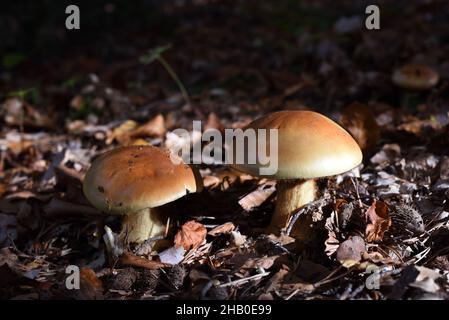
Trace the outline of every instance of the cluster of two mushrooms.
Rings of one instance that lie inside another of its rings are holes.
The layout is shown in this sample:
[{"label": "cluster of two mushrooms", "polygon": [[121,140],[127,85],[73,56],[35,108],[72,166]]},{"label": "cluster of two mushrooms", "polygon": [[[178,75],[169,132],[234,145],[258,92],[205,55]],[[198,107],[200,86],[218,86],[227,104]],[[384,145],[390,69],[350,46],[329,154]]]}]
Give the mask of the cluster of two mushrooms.
[{"label": "cluster of two mushrooms", "polygon": [[[202,182],[195,168],[182,163],[175,164],[169,151],[149,146],[131,146],[116,149],[102,155],[94,161],[85,178],[83,186],[84,192],[89,201],[100,210],[108,213],[124,215],[122,237],[131,242],[142,242],[152,237],[164,235],[166,227],[166,220],[160,213],[158,207],[182,197],[188,193],[200,191],[202,187]],[[342,127],[323,115],[310,111],[282,111],[267,115],[252,122],[244,129],[278,129],[278,154],[268,156],[278,156],[278,170],[274,175],[264,177],[278,180],[277,189],[277,204],[268,231],[277,234],[285,227],[292,214],[298,209],[314,200],[317,193],[315,179],[339,174],[351,170],[362,162],[362,153],[356,142]],[[231,167],[254,176],[260,176],[259,171],[264,165],[257,163],[233,163]],[[270,140],[267,136],[266,144],[269,150]]]}]

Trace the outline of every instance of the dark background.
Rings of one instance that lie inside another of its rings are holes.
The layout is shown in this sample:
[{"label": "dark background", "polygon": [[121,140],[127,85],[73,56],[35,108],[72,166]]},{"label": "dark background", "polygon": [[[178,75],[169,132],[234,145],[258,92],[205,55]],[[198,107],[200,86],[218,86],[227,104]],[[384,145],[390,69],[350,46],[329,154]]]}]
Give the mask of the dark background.
[{"label": "dark background", "polygon": [[[306,88],[292,97],[315,109],[326,110],[340,107],[354,100],[370,101],[379,100],[397,105],[399,101],[389,80],[392,69],[408,62],[424,62],[438,68],[443,80],[447,79],[449,67],[447,61],[449,40],[448,13],[449,4],[445,1],[164,1],[84,1],[72,2],[80,7],[81,15],[81,30],[65,30],[65,8],[71,1],[10,1],[3,3],[0,15],[0,47],[2,59],[0,83],[0,92],[5,95],[12,91],[33,87],[41,98],[35,103],[40,107],[58,104],[61,111],[65,111],[67,100],[53,101],[67,93],[61,87],[57,98],[47,86],[58,86],[68,81],[77,85],[91,72],[114,88],[141,95],[140,104],[146,104],[165,97],[176,90],[176,86],[157,62],[143,67],[137,59],[149,49],[168,44],[173,47],[164,54],[191,94],[199,95],[213,88],[224,88],[240,101],[260,102],[261,98],[277,96],[290,86],[305,78],[314,83],[314,88]],[[366,5],[379,4],[381,12],[381,30],[368,31],[364,27]],[[361,24],[346,33],[337,32],[335,26],[344,17],[359,17]],[[271,101],[269,109],[280,109],[286,102]]]}]

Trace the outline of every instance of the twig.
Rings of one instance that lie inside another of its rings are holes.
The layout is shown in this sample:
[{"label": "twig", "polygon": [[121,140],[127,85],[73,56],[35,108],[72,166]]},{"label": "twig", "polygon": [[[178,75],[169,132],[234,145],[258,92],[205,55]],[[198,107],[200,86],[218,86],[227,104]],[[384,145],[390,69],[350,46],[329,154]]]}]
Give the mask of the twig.
[{"label": "twig", "polygon": [[360,198],[358,187],[358,180],[355,180],[357,182],[354,182],[354,178],[351,175],[350,179],[354,187],[356,192],[357,198],[359,205],[360,208],[363,209],[363,204]]},{"label": "twig", "polygon": [[412,263],[416,264],[426,257],[431,250],[431,247],[429,247],[425,249],[414,257],[415,258],[417,258],[417,260]]},{"label": "twig", "polygon": [[218,287],[219,287],[238,286],[244,284],[253,280],[257,280],[270,274],[270,272],[266,272],[259,274],[244,278],[236,280],[223,284],[219,285]]},{"label": "twig", "polygon": [[297,289],[293,291],[290,295],[285,298],[285,300],[289,300],[294,296],[300,291],[298,287]]},{"label": "twig", "polygon": [[333,278],[330,278],[335,274],[344,267],[340,266],[338,268],[333,271],[328,275],[326,277],[312,285],[316,288],[324,284],[332,282],[348,274],[349,274],[350,270],[340,275]]},{"label": "twig", "polygon": [[309,203],[303,207],[302,207],[294,213],[292,215],[287,225],[287,227],[285,233],[288,236],[291,232],[294,226],[301,215],[307,212],[308,213],[313,210],[315,210],[328,204],[330,201],[326,195],[323,196],[323,197],[319,199]]},{"label": "twig", "polygon": [[164,235],[164,237],[167,237],[169,229],[170,223],[170,217],[168,217],[166,224]]}]

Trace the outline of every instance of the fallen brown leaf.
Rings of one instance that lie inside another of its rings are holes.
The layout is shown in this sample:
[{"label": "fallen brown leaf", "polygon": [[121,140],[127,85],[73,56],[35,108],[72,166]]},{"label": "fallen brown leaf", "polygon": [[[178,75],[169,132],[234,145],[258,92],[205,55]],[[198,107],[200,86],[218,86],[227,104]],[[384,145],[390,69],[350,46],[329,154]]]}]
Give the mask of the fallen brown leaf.
[{"label": "fallen brown leaf", "polygon": [[129,252],[125,252],[120,256],[120,260],[119,260],[122,265],[132,266],[144,268],[152,270],[155,270],[161,268],[170,267],[171,265],[169,264],[147,259],[142,257],[137,256]]},{"label": "fallen brown leaf", "polygon": [[390,227],[392,222],[389,216],[389,211],[388,207],[384,202],[375,200],[368,210],[366,211],[365,215],[367,222],[365,233],[366,241],[369,242],[377,242],[381,241],[385,233]]},{"label": "fallen brown leaf", "polygon": [[204,188],[211,189],[215,188],[215,187],[219,186],[222,180],[218,177],[216,176],[208,175],[203,178],[203,184]]},{"label": "fallen brown leaf", "polygon": [[206,228],[202,224],[192,220],[185,223],[181,228],[175,236],[174,241],[175,245],[184,247],[185,250],[188,250],[192,248],[196,248],[202,244],[205,239],[207,232]]},{"label": "fallen brown leaf", "polygon": [[275,191],[276,181],[268,181],[260,185],[259,185],[257,189],[243,197],[239,201],[240,206],[247,211],[249,211],[254,208],[259,206],[269,198]]},{"label": "fallen brown leaf", "polygon": [[89,268],[81,268],[80,273],[80,290],[75,290],[75,298],[82,300],[96,300],[103,299],[103,286],[102,281],[98,278],[93,270]]},{"label": "fallen brown leaf", "polygon": [[4,115],[4,122],[10,125],[21,126],[27,126],[41,128],[49,128],[53,126],[52,120],[47,116],[39,112],[32,106],[22,99],[16,97],[7,99],[2,105],[1,110]]},{"label": "fallen brown leaf", "polygon": [[339,262],[344,266],[348,268],[360,262],[362,258],[362,254],[365,250],[365,242],[360,236],[354,236],[347,240],[346,240],[340,244],[336,252],[336,257]]},{"label": "fallen brown leaf", "polygon": [[403,130],[407,132],[412,133],[416,135],[420,135],[423,130],[427,127],[437,130],[441,129],[441,125],[436,121],[434,121],[430,119],[425,119],[423,120],[412,117],[410,117],[409,121],[405,122],[398,126],[398,130]]},{"label": "fallen brown leaf", "polygon": [[117,127],[112,130],[108,136],[106,140],[106,144],[110,144],[115,140],[116,140],[121,144],[126,144],[129,140],[129,135],[133,130],[137,128],[138,124],[135,121],[131,120],[127,120]]},{"label": "fallen brown leaf", "polygon": [[0,198],[3,197],[3,196],[6,192],[6,185],[2,183],[0,183]]},{"label": "fallen brown leaf", "polygon": [[165,121],[163,116],[160,114],[155,117],[149,120],[149,121],[133,130],[129,133],[129,137],[131,138],[152,137],[161,137],[165,135],[166,131]]},{"label": "fallen brown leaf", "polygon": [[220,234],[225,234],[235,230],[236,227],[235,226],[232,222],[228,222],[214,228],[207,233],[212,236],[216,236]]},{"label": "fallen brown leaf", "polygon": [[250,180],[254,179],[253,177],[247,174],[231,169],[226,168],[214,173],[214,175],[205,175],[203,178],[204,187],[208,189],[213,189],[219,186],[221,190],[226,190],[232,185],[236,183],[243,183]]},{"label": "fallen brown leaf", "polygon": [[357,142],[362,150],[369,152],[375,147],[380,137],[380,130],[372,110],[367,106],[357,102],[353,102],[344,109],[340,121],[343,127],[348,130]]}]

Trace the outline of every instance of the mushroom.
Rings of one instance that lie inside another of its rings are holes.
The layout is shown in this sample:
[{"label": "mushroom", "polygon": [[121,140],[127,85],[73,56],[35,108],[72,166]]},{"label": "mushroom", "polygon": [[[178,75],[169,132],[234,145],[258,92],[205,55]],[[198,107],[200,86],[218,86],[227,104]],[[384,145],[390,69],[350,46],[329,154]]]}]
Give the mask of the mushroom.
[{"label": "mushroom", "polygon": [[[331,176],[349,171],[361,163],[362,159],[362,153],[358,145],[351,135],[335,122],[321,114],[311,111],[280,111],[263,116],[247,125],[245,129],[278,129],[278,171],[270,177],[277,180],[277,201],[275,211],[267,232],[278,233],[285,228],[293,212],[305,205],[315,200],[317,191],[316,178]],[[256,164],[249,164],[246,159],[243,164],[234,163],[230,166],[236,169],[252,175],[261,177],[259,169],[265,167],[258,160]],[[267,132],[266,144],[269,151],[270,138]],[[268,153],[269,158],[276,156]],[[267,179],[271,176],[263,176]]]},{"label": "mushroom", "polygon": [[94,207],[106,213],[120,215],[124,215],[120,237],[131,242],[140,243],[152,237],[164,235],[166,227],[166,219],[158,207],[182,197],[191,192],[199,192],[202,188],[202,180],[195,169],[183,163],[181,159],[169,151],[151,146],[138,145],[118,148],[105,153],[95,159],[86,174],[83,183],[83,192]]},{"label": "mushroom", "polygon": [[392,78],[393,83],[400,87],[405,89],[418,90],[426,90],[430,89],[436,85],[439,81],[439,77],[438,73],[431,68],[425,65],[419,64],[408,64],[394,71]]}]

